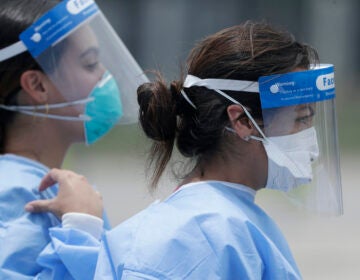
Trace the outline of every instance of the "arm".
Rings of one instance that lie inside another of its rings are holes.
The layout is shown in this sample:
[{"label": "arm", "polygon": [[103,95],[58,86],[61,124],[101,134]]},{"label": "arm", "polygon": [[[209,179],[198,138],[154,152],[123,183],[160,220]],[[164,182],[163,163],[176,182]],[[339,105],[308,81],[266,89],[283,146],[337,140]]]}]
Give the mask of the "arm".
[{"label": "arm", "polygon": [[51,242],[42,252],[37,260],[38,264],[52,272],[50,279],[63,279],[59,277],[65,273],[71,274],[72,279],[94,279],[94,274],[100,248],[100,238],[102,234],[102,220],[92,216],[75,213],[63,215],[63,228],[51,228],[50,231]]},{"label": "arm", "polygon": [[[33,215],[26,212],[23,209],[26,202],[36,199],[40,199],[42,195],[32,189],[32,184],[36,184],[36,180],[41,180],[36,177],[25,177],[22,172],[16,173],[8,175],[9,181],[1,181],[0,202],[0,279],[31,279],[42,271],[42,267],[36,263],[36,258],[44,247],[50,240],[48,232],[48,228],[59,225],[60,221],[50,214],[44,213],[40,215]],[[58,190],[54,188],[45,193],[44,196],[51,197]],[[14,184],[12,176],[19,178]]]},{"label": "arm", "polygon": [[46,279],[68,279],[66,278],[60,278],[68,273],[73,277],[69,279],[93,279],[96,264],[100,247],[100,239],[102,231],[102,202],[101,196],[92,187],[84,177],[69,171],[53,169],[45,176],[40,185],[39,190],[42,191],[57,182],[59,183],[59,191],[57,197],[49,200],[39,200],[28,203],[25,208],[29,211],[37,213],[40,212],[52,212],[62,220],[63,228],[50,228],[50,235],[51,241],[45,248],[37,259],[38,264],[45,268],[47,272]]},{"label": "arm", "polygon": [[48,221],[45,214],[35,219],[31,219],[30,215],[25,215],[25,214],[8,224],[1,224],[0,229],[0,279],[14,279],[25,280],[41,278],[41,276],[45,274],[44,268],[37,263],[36,259],[42,249],[50,240],[48,233],[48,228],[52,226]]}]

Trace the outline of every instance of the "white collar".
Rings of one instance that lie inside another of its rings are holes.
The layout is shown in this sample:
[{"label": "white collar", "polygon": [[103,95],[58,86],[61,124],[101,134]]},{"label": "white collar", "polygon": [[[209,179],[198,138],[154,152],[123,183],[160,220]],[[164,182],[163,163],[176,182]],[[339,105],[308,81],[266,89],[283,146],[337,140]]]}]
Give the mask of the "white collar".
[{"label": "white collar", "polygon": [[201,181],[189,183],[185,184],[180,187],[174,192],[165,200],[167,200],[182,190],[198,185],[203,184],[205,184],[210,183],[208,184],[215,183],[220,184],[224,186],[242,191],[247,193],[253,197],[254,199],[256,192],[256,190],[241,184],[231,182],[214,180],[210,180],[206,181]]}]

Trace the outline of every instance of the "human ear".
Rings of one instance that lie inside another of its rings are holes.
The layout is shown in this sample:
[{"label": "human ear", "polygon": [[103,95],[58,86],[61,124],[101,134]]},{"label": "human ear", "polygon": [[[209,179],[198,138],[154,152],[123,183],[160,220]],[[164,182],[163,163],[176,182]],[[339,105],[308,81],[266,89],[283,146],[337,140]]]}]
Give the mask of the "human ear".
[{"label": "human ear", "polygon": [[44,104],[48,101],[49,85],[50,81],[46,75],[42,72],[38,70],[28,70],[23,73],[20,78],[20,84],[23,90],[26,94],[26,98],[31,99],[32,103],[39,104]]},{"label": "human ear", "polygon": [[227,110],[228,116],[234,130],[242,140],[248,141],[253,132],[253,128],[249,120],[245,114],[244,109],[239,105],[234,105],[236,104],[228,106]]}]

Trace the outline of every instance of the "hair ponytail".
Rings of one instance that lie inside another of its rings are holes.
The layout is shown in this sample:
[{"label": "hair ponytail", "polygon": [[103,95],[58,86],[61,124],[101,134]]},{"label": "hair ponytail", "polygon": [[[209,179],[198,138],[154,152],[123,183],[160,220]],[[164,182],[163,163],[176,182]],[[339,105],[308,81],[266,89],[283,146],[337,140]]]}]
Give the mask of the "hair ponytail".
[{"label": "hair ponytail", "polygon": [[146,83],[140,86],[137,91],[139,110],[139,120],[143,130],[148,137],[154,140],[149,157],[149,165],[154,167],[154,173],[152,177],[151,188],[154,189],[171,157],[177,132],[177,98],[178,98],[173,85],[169,89],[162,77],[158,74],[158,79],[152,83]]}]

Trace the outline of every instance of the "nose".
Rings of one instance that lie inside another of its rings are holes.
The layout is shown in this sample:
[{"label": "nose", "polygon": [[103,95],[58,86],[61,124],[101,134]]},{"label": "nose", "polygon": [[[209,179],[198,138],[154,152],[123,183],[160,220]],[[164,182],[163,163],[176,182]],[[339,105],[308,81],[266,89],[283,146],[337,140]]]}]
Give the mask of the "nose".
[{"label": "nose", "polygon": [[107,70],[102,63],[101,65],[100,63],[98,70],[98,76],[99,74],[98,79],[98,81],[100,81]]}]

